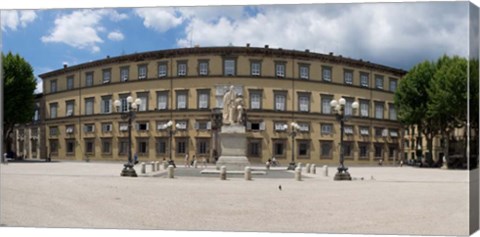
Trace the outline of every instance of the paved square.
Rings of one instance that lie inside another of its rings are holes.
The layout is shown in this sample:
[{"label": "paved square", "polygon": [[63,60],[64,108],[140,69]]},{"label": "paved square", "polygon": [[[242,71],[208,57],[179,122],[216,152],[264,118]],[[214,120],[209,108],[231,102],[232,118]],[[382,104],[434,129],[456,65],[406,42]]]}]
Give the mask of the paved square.
[{"label": "paved square", "polygon": [[[332,181],[336,167],[329,167],[329,177],[324,177],[321,167],[317,169],[317,174],[306,174],[302,182],[295,181],[293,172],[273,170],[264,175],[254,175],[252,181],[243,180],[243,175],[228,176],[228,180],[224,181],[213,175],[198,175],[202,169],[177,167],[175,179],[168,179],[162,170],[138,178],[120,177],[122,163],[106,163],[62,162],[40,163],[12,163],[0,166],[1,176],[1,226],[44,227],[79,227],[102,228],[182,230],[247,231],[376,234],[445,235],[468,235],[468,172],[463,170],[422,169],[409,167],[349,167],[354,181],[344,182]],[[140,166],[136,165],[136,171],[140,175]],[[147,172],[152,169],[147,165]]]}]

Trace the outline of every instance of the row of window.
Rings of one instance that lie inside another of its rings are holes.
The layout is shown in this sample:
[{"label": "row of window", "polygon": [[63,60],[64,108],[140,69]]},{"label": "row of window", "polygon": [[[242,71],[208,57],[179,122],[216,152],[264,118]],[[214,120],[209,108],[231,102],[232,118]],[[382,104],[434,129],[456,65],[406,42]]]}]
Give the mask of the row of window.
[{"label": "row of window", "polygon": [[[236,66],[236,59],[224,59],[223,64],[223,76],[235,76],[237,71]],[[287,65],[286,61],[275,61],[274,75],[279,78],[284,78],[286,75]],[[262,60],[250,60],[250,76],[262,76]],[[157,69],[157,78],[169,77],[169,72],[168,61],[158,62]],[[299,74],[298,77],[304,80],[310,80],[310,65],[305,63],[298,63]],[[176,76],[180,77],[189,75],[188,73],[187,60],[177,60]],[[197,72],[199,76],[208,76],[210,73],[209,64],[209,60],[198,60],[198,70]],[[333,82],[332,66],[321,66],[321,80],[327,82]],[[148,64],[145,63],[137,65],[137,80],[143,80],[148,78]],[[359,71],[359,82],[358,86],[370,88],[370,73]],[[349,85],[354,85],[354,71],[351,69],[344,69],[343,76],[343,83]],[[120,82],[125,82],[130,80],[130,66],[122,66],[119,68]],[[384,90],[385,76],[374,73],[374,88]],[[112,82],[112,68],[107,68],[102,70],[101,80],[103,84]],[[90,71],[85,73],[84,87],[89,87],[94,85],[94,72]],[[71,90],[75,88],[75,79],[74,74],[66,77],[66,89]],[[390,77],[388,90],[393,92],[396,91],[398,79]],[[50,80],[50,93],[58,92],[57,78]]]},{"label": "row of window", "polygon": [[[376,137],[384,137],[397,138],[399,137],[399,133],[398,129],[379,127],[373,127],[374,135]],[[248,121],[246,128],[250,131],[261,131],[265,130],[265,122],[261,121]],[[335,133],[333,123],[320,123],[320,135],[330,135]],[[211,121],[205,120],[195,121],[195,130],[211,130]],[[288,128],[287,122],[281,121],[275,121],[273,124],[273,130],[277,132],[287,132]],[[149,121],[138,121],[133,125],[135,130],[140,131],[150,131]],[[175,128],[178,130],[188,130],[188,120],[177,120]],[[299,127],[298,132],[310,133],[310,123],[304,122],[298,122]],[[370,136],[370,132],[371,128],[368,126],[358,126],[358,134],[362,136]],[[101,131],[105,133],[112,132],[113,130],[113,123],[109,122],[101,123]],[[83,125],[83,131],[86,133],[95,133],[95,123],[87,123]],[[354,135],[356,126],[352,125],[344,125],[344,135]],[[167,125],[168,121],[156,121],[156,130],[161,131],[168,129]],[[58,126],[49,126],[49,134],[51,137],[58,136],[60,132]],[[75,125],[71,124],[65,126],[65,134],[70,135],[75,134]],[[118,125],[118,132],[128,132],[128,123],[124,122],[120,122]]]},{"label": "row of window", "polygon": [[[360,159],[368,159],[371,148],[375,158],[384,158],[384,152],[388,150],[388,157],[392,158],[398,153],[398,145],[389,143],[376,143],[345,141],[343,147],[345,159],[353,158],[353,152],[357,151]],[[296,154],[298,159],[306,158],[310,160],[311,140],[305,139],[301,139],[296,141]],[[272,153],[275,158],[286,158],[287,144],[287,139],[272,139]],[[247,145],[248,146],[247,153],[249,157],[262,157],[262,139],[249,139]],[[195,138],[196,146],[195,153],[199,156],[209,156],[210,152],[210,138]],[[319,141],[320,149],[320,159],[333,159],[334,141],[328,140]],[[169,137],[157,137],[155,140],[155,151],[157,156],[165,156],[169,154]],[[186,137],[175,137],[175,156],[182,156],[189,152],[189,139]],[[146,138],[136,138],[136,153],[141,156],[145,156],[149,155],[149,140]],[[112,138],[101,138],[101,154],[112,155]],[[88,155],[95,155],[95,138],[84,138],[85,148],[84,154]],[[118,140],[117,150],[119,155],[127,155],[128,149],[128,139],[122,138]],[[65,139],[66,155],[75,155],[75,149],[77,144],[74,139]],[[58,139],[51,139],[49,143],[52,154],[58,154]]]},{"label": "row of window", "polygon": [[[258,110],[263,108],[263,90],[249,90],[249,110]],[[297,95],[297,112],[311,112],[311,93],[305,92],[299,92]],[[274,90],[273,110],[278,111],[286,111],[287,107],[287,91],[282,91]],[[197,109],[208,109],[211,107],[210,102],[210,89],[197,89]],[[169,91],[160,91],[156,93],[156,105],[155,110],[169,110]],[[188,90],[176,90],[176,109],[189,109],[188,96]],[[324,95],[323,93],[320,97],[320,112],[324,114],[332,114],[333,112],[330,103],[335,97],[332,95]],[[100,113],[104,114],[113,113],[112,95],[100,96]],[[359,99],[359,117],[368,117],[372,116],[370,110],[371,104],[370,100]],[[149,100],[149,92],[137,93],[137,98],[141,99],[141,104],[138,109],[140,111],[147,111],[151,108]],[[84,115],[91,115],[95,114],[95,97],[84,98]],[[374,112],[373,117],[377,119],[384,119],[385,102],[378,101],[374,101]],[[125,113],[130,109],[126,98],[131,95],[129,94],[120,94],[118,97],[121,102],[120,111]],[[67,100],[65,103],[65,116],[74,116],[75,100]],[[356,100],[352,97],[345,97],[346,103],[344,112],[346,116],[353,115],[352,103]],[[393,103],[388,103],[388,115],[390,120],[397,120],[397,113]],[[54,118],[58,117],[58,102],[49,103],[50,109],[50,118]],[[215,96],[217,108],[223,107],[222,94]]]}]

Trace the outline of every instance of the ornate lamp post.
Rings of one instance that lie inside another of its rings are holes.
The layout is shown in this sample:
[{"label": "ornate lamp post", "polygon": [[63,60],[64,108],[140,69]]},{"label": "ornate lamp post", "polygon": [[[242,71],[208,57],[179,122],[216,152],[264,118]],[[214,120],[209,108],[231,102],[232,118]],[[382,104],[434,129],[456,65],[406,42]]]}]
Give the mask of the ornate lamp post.
[{"label": "ornate lamp post", "polygon": [[[340,163],[338,169],[337,167],[338,172],[335,175],[334,180],[352,180],[352,179],[349,173],[347,172],[348,168],[344,166],[344,151],[343,147],[344,127],[344,123],[348,118],[345,114],[345,109],[346,101],[344,98],[340,98],[338,102],[336,100],[332,100],[330,104],[336,115],[336,119],[341,122],[340,123],[340,157],[339,161]],[[352,114],[354,114],[356,110],[357,110],[359,106],[358,101],[357,103],[356,101],[352,103]]]},{"label": "ornate lamp post", "polygon": [[[296,122],[292,122],[290,125],[291,127],[291,131],[289,134],[292,138],[292,146],[291,161],[288,166],[287,170],[295,170],[296,167],[294,155],[295,155],[295,138],[297,134],[297,130],[301,128],[300,127]],[[287,129],[288,125],[284,125],[284,128]]]},{"label": "ornate lamp post", "polygon": [[[172,145],[173,136],[175,133],[177,131],[172,129],[173,123],[170,119],[165,125],[165,129],[166,127],[168,129],[169,137],[169,164],[171,164],[175,166],[172,157],[172,152],[173,154]],[[174,126],[178,129],[179,129],[180,125],[178,123]]]},{"label": "ornate lamp post", "polygon": [[121,108],[122,104],[120,100],[115,100],[114,104],[116,108],[117,112],[121,112],[121,117],[123,120],[128,119],[128,162],[125,164],[120,176],[138,177],[135,171],[133,168],[134,164],[132,158],[132,136],[131,132],[132,126],[132,121],[135,117],[136,112],[141,104],[141,101],[138,97],[134,102],[134,99],[129,95],[126,100],[127,104],[127,108],[126,112],[123,108]]}]

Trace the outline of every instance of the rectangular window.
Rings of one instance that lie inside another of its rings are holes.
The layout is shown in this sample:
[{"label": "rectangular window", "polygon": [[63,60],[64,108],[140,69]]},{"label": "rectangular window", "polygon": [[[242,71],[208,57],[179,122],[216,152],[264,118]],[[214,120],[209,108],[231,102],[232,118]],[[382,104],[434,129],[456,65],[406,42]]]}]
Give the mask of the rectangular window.
[{"label": "rectangular window", "polygon": [[51,103],[50,106],[50,118],[56,118],[57,116],[58,103]]},{"label": "rectangular window", "polygon": [[369,153],[368,148],[368,143],[359,143],[359,157],[364,159],[367,158],[368,158],[368,151]]},{"label": "rectangular window", "polygon": [[345,98],[346,100],[346,102],[344,110],[344,114],[348,116],[354,115],[353,114],[353,110],[352,105],[354,101],[354,98]]},{"label": "rectangular window", "polygon": [[286,122],[274,122],[274,130],[278,132],[288,131],[287,130],[288,126]]},{"label": "rectangular window", "polygon": [[157,155],[165,155],[167,152],[167,146],[168,138],[157,138],[156,141],[156,151]]},{"label": "rectangular window", "polygon": [[397,88],[397,79],[391,78],[390,79],[390,83],[389,88],[391,92],[395,92]]},{"label": "rectangular window", "polygon": [[302,65],[299,65],[299,70],[301,80],[302,79],[309,79],[309,65],[304,64],[300,64]]},{"label": "rectangular window", "polygon": [[167,67],[167,63],[165,62],[163,62],[158,64],[158,76],[159,78],[166,77],[168,74]]},{"label": "rectangular window", "polygon": [[250,94],[250,109],[261,109],[262,107],[262,91],[256,90],[257,91],[251,90],[249,94]]},{"label": "rectangular window", "polygon": [[185,155],[188,151],[188,138],[176,138],[176,155]]},{"label": "rectangular window", "polygon": [[323,95],[321,97],[322,104],[320,105],[322,106],[321,110],[323,114],[331,114],[332,112],[331,106],[330,104],[331,100],[332,102],[333,96],[329,96]]},{"label": "rectangular window", "polygon": [[255,121],[249,122],[251,121],[247,121],[247,125],[246,129],[253,131],[264,131],[265,129],[265,122],[261,121]]},{"label": "rectangular window", "polygon": [[119,137],[118,147],[118,151],[119,155],[127,155],[128,153],[128,139],[121,138],[121,140]]},{"label": "rectangular window", "polygon": [[111,132],[113,130],[113,126],[112,123],[102,123],[102,132]]},{"label": "rectangular window", "polygon": [[85,74],[85,86],[88,87],[93,86],[94,82],[93,78],[94,74],[93,72],[88,72],[86,73]]},{"label": "rectangular window", "polygon": [[248,142],[248,156],[251,157],[261,157],[262,147],[262,140],[260,139],[249,139]]},{"label": "rectangular window", "polygon": [[70,101],[66,101],[66,114],[67,118],[69,116],[73,116],[74,114],[74,107],[75,101],[71,100]]},{"label": "rectangular window", "polygon": [[103,83],[109,83],[111,80],[111,69],[103,69],[102,72],[103,78],[102,82],[103,80]]},{"label": "rectangular window", "polygon": [[129,77],[129,68],[128,66],[126,67],[121,67],[120,70],[120,80],[121,82],[128,81]]},{"label": "rectangular window", "polygon": [[210,130],[211,128],[211,122],[209,121],[199,121],[195,122],[195,129],[198,130]]},{"label": "rectangular window", "polygon": [[112,96],[102,96],[101,99],[101,113],[105,114],[113,112],[112,111]]},{"label": "rectangular window", "polygon": [[299,93],[298,98],[298,108],[300,112],[309,112],[310,108],[310,94],[308,93]]},{"label": "rectangular window", "polygon": [[381,144],[376,144],[374,145],[375,151],[375,157],[378,158],[382,158],[383,156],[383,145]]},{"label": "rectangular window", "polygon": [[201,109],[208,109],[209,107],[209,100],[210,92],[211,91],[202,89],[203,90],[197,90],[198,99],[197,97],[198,104],[198,108]]},{"label": "rectangular window", "polygon": [[353,71],[351,70],[344,70],[344,83],[349,85],[353,85]]},{"label": "rectangular window", "polygon": [[333,125],[331,124],[321,124],[321,134],[324,135],[328,135],[332,134],[333,130]]},{"label": "rectangular window", "polygon": [[167,125],[168,121],[157,121],[157,130],[163,130],[167,129]]},{"label": "rectangular window", "polygon": [[324,81],[331,82],[332,80],[332,69],[331,67],[323,66],[322,67],[322,80]]},{"label": "rectangular window", "polygon": [[160,91],[162,92],[157,92],[157,109],[160,110],[164,110],[168,109],[168,91]]},{"label": "rectangular window", "polygon": [[58,154],[58,140],[56,139],[52,139],[48,142],[50,143],[50,153],[54,154]]},{"label": "rectangular window", "polygon": [[395,109],[394,104],[390,103],[389,106],[389,116],[390,120],[397,120],[397,114]]},{"label": "rectangular window", "polygon": [[310,124],[308,123],[302,123],[300,122],[298,123],[299,127],[298,131],[303,132],[309,132],[310,130]]},{"label": "rectangular window", "polygon": [[354,134],[354,130],[353,126],[347,125],[348,126],[344,126],[344,134],[348,135],[352,135]]},{"label": "rectangular window", "polygon": [[101,139],[102,147],[102,153],[105,154],[111,154],[111,145],[112,139]]},{"label": "rectangular window", "polygon": [[177,109],[186,109],[188,108],[187,95],[188,92],[186,91],[177,91]]},{"label": "rectangular window", "polygon": [[279,157],[285,157],[286,155],[286,144],[287,140],[285,139],[273,139],[273,155],[278,158]]},{"label": "rectangular window", "polygon": [[187,61],[181,61],[177,62],[177,76],[186,76],[187,74]]},{"label": "rectangular window", "polygon": [[375,134],[376,137],[381,137],[382,135],[383,128],[376,127],[374,128]]},{"label": "rectangular window", "polygon": [[236,63],[235,59],[224,59],[224,75],[227,76],[234,76],[236,72],[235,68],[236,64]]},{"label": "rectangular window", "polygon": [[360,100],[360,116],[363,117],[368,117],[369,115],[369,101],[367,100]]},{"label": "rectangular window", "polygon": [[141,139],[137,139],[137,153],[140,155],[144,155],[142,156],[148,155],[148,140],[143,138]]},{"label": "rectangular window", "polygon": [[378,119],[383,119],[384,117],[384,104],[380,102],[375,102],[375,118]]},{"label": "rectangular window", "polygon": [[363,87],[369,87],[369,74],[367,73],[361,72],[360,75],[360,86]]},{"label": "rectangular window", "polygon": [[143,80],[141,79],[146,79],[147,77],[147,64],[141,64],[143,65],[138,65],[138,79]]},{"label": "rectangular window", "polygon": [[59,135],[58,132],[58,127],[56,126],[52,127],[49,127],[49,132],[50,136],[55,136]]},{"label": "rectangular window", "polygon": [[52,93],[57,92],[57,80],[51,80],[50,83],[50,92]]},{"label": "rectangular window", "polygon": [[254,76],[260,76],[261,74],[261,62],[259,61],[251,61],[251,75]]},{"label": "rectangular window", "polygon": [[149,129],[149,122],[141,121],[143,122],[137,122],[136,127],[137,131],[148,131]]},{"label": "rectangular window", "polygon": [[383,89],[384,88],[383,84],[384,86],[384,80],[383,76],[379,75],[376,75],[375,78],[375,88],[379,89]]},{"label": "rectangular window", "polygon": [[90,115],[94,114],[94,98],[86,98],[85,101],[85,115]]},{"label": "rectangular window", "polygon": [[308,140],[298,140],[297,145],[298,143],[297,153],[299,158],[310,158],[310,141]]},{"label": "rectangular window", "polygon": [[72,125],[67,125],[66,128],[66,134],[73,134],[74,132],[74,127],[76,126]]},{"label": "rectangular window", "polygon": [[71,90],[74,89],[74,78],[73,76],[69,76],[68,78],[67,76],[67,90]]},{"label": "rectangular window", "polygon": [[199,71],[198,70],[199,75],[204,76],[208,75],[209,67],[208,61],[204,60],[200,60],[198,65]]},{"label": "rectangular window", "polygon": [[275,65],[275,74],[277,77],[281,77],[281,78],[285,77],[285,72],[286,64],[282,62],[277,62]]},{"label": "rectangular window", "polygon": [[210,140],[208,139],[202,138],[198,138],[196,141],[197,148],[196,150],[197,154],[202,155],[208,155],[209,153],[209,146]]},{"label": "rectangular window", "polygon": [[396,129],[390,129],[390,137],[395,138],[399,137],[398,136],[398,130]]},{"label": "rectangular window", "polygon": [[124,132],[128,131],[128,123],[120,123],[119,126],[119,130],[120,132]]},{"label": "rectangular window", "polygon": [[66,151],[67,155],[74,155],[75,153],[75,140],[71,139],[64,140],[66,141]]},{"label": "rectangular window", "polygon": [[139,107],[138,106],[138,111],[147,111],[148,109],[148,91],[147,93],[143,92],[137,94],[137,98],[140,99],[141,103]]},{"label": "rectangular window", "polygon": [[188,121],[184,120],[185,121],[177,121],[176,125],[175,125],[177,129],[182,130],[186,130],[188,127]]},{"label": "rectangular window", "polygon": [[85,139],[85,153],[88,154],[94,154],[95,148],[94,139]]},{"label": "rectangular window", "polygon": [[332,152],[333,142],[331,141],[320,141],[320,158],[323,159],[331,159],[332,157]]},{"label": "rectangular window", "polygon": [[85,124],[84,127],[84,132],[87,133],[91,133],[95,131],[95,124]]},{"label": "rectangular window", "polygon": [[397,147],[394,145],[390,145],[389,148],[389,158],[392,159],[394,158],[397,152]]},{"label": "rectangular window", "polygon": [[121,103],[120,108],[120,112],[128,112],[129,110],[129,105],[127,99],[129,95],[130,94],[124,94],[119,96],[119,99]]},{"label": "rectangular window", "polygon": [[280,111],[285,111],[286,109],[286,94],[284,93],[275,93],[275,110]]},{"label": "rectangular window", "polygon": [[351,142],[344,142],[343,145],[343,153],[345,157],[349,157],[352,158],[352,153],[353,143]]},{"label": "rectangular window", "polygon": [[360,128],[360,135],[365,136],[369,136],[369,127],[365,127],[363,126],[361,127]]}]

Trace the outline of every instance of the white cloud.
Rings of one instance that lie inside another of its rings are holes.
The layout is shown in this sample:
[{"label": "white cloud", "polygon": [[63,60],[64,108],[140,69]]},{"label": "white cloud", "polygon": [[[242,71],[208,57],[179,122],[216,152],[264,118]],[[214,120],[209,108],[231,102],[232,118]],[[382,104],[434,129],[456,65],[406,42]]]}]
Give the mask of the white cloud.
[{"label": "white cloud", "polygon": [[108,34],[108,39],[109,39],[113,41],[120,41],[124,39],[124,36],[121,32],[117,31],[113,31]]},{"label": "white cloud", "polygon": [[333,52],[348,57],[367,60],[379,63],[408,69],[414,62],[414,58],[424,57],[424,60],[433,60],[445,53],[467,56],[468,8],[466,3],[389,3],[387,4],[330,4],[275,6],[257,7],[254,15],[244,9],[244,14],[236,13],[234,17],[213,17],[212,8],[208,11],[202,8],[197,13],[196,9],[181,10],[187,19],[183,37],[177,40],[177,46],[182,47],[188,47],[195,44],[202,46],[225,46],[231,43],[238,46],[242,46],[249,42],[252,46],[261,47],[267,43],[271,47],[278,47],[301,50],[308,49],[312,51],[323,53]]},{"label": "white cloud", "polygon": [[85,49],[89,50],[93,53],[99,52],[101,48],[97,45],[104,42],[98,33],[101,32],[105,32],[108,30],[100,23],[104,17],[108,17],[112,20],[116,21],[126,19],[126,14],[120,14],[113,10],[101,9],[103,10],[83,10],[75,11],[69,14],[61,16],[55,20],[55,26],[48,35],[40,37],[43,43],[63,43],[79,49]]},{"label": "white cloud", "polygon": [[143,23],[146,28],[151,28],[159,32],[164,32],[181,24],[184,20],[176,10],[172,8],[140,8],[134,10],[135,14],[143,19]]},{"label": "white cloud", "polygon": [[19,26],[23,28],[25,28],[28,24],[32,22],[37,18],[37,14],[32,10],[25,10],[21,11],[11,10],[2,10],[1,13],[1,27],[2,31],[8,30],[7,29],[7,28],[14,31],[18,29]]}]

